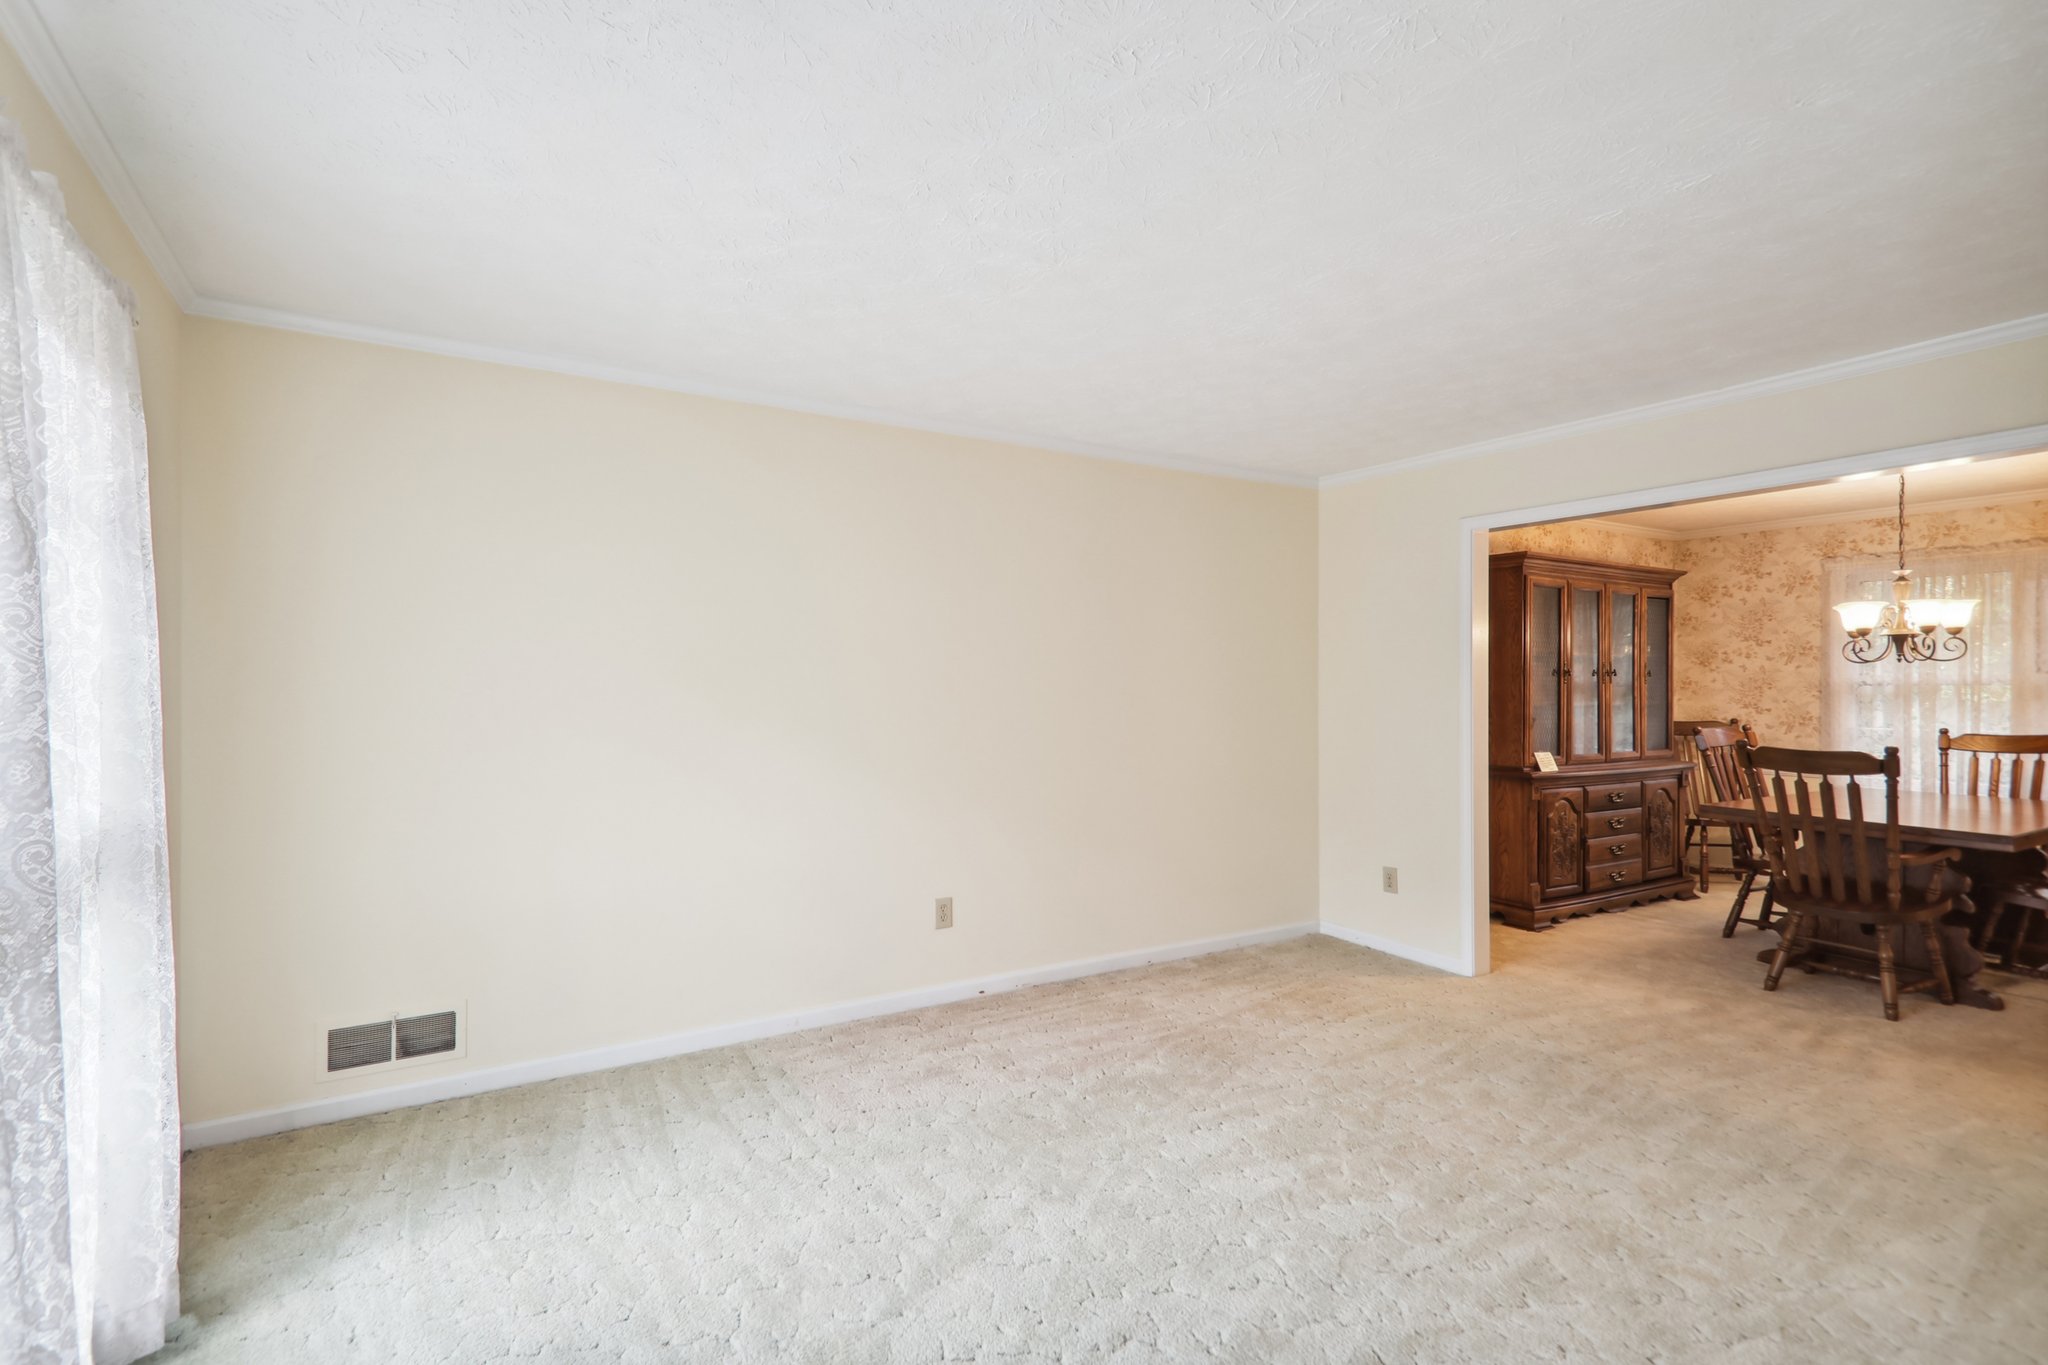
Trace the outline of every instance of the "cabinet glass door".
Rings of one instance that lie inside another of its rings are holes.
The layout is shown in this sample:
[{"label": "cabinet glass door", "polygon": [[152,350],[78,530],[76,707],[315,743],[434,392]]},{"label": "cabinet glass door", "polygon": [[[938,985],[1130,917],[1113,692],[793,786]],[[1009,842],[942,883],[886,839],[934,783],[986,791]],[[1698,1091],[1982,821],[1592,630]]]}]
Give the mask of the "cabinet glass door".
[{"label": "cabinet glass door", "polygon": [[1571,585],[1570,656],[1568,680],[1570,756],[1576,760],[1599,761],[1604,755],[1601,719],[1601,696],[1603,592],[1599,586]]},{"label": "cabinet glass door", "polygon": [[1563,584],[1532,582],[1529,637],[1531,654],[1529,684],[1531,696],[1531,750],[1556,756],[1562,749],[1560,696],[1562,689],[1563,653]]},{"label": "cabinet glass door", "polygon": [[1611,740],[1608,750],[1611,757],[1637,754],[1637,592],[1616,589],[1610,593],[1610,660],[1607,671],[1610,685],[1609,712],[1611,719]]},{"label": "cabinet glass door", "polygon": [[1652,593],[1645,600],[1644,661],[1644,724],[1643,747],[1645,752],[1669,751],[1672,747],[1670,728],[1671,676],[1671,597]]}]

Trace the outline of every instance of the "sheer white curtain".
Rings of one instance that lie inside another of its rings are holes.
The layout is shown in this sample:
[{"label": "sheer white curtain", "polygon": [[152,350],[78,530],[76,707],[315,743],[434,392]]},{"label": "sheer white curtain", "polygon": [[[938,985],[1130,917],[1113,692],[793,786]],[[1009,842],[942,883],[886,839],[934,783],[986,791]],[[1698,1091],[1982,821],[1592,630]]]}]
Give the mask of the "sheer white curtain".
[{"label": "sheer white curtain", "polygon": [[128,295],[75,237],[53,184],[29,171],[17,130],[0,122],[0,652],[0,1181],[0,1361],[119,1364],[156,1350],[177,1307],[178,1130],[156,610],[138,364]]},{"label": "sheer white curtain", "polygon": [[[1851,663],[1839,653],[1845,638],[1835,612],[1825,609],[1823,742],[1827,747],[1879,752],[1887,745],[1900,746],[1905,787],[1932,791],[1937,785],[1937,730],[1945,726],[1953,732],[2048,733],[2048,640],[2043,614],[2048,611],[2048,547],[2024,545],[1986,550],[1913,555],[1911,596],[1978,597],[1976,616],[1965,634],[1970,650],[1960,661]],[[1890,600],[1893,560],[1859,558],[1826,560],[1827,603],[1857,599]]]}]

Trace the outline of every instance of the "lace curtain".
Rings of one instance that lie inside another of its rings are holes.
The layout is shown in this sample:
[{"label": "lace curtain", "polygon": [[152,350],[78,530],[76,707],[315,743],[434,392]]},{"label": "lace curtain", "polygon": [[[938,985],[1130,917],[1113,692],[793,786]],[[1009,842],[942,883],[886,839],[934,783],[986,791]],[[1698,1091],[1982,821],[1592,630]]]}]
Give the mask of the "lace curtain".
[{"label": "lace curtain", "polygon": [[[1878,753],[1889,744],[1901,748],[1903,787],[1931,791],[1938,786],[1937,732],[2048,733],[2048,630],[2044,630],[2044,612],[2048,612],[2048,546],[2024,545],[1992,550],[1912,555],[1911,596],[1974,597],[1980,600],[1966,637],[1970,650],[1961,660],[1937,663],[1853,663],[1840,656],[1844,635],[1834,611],[1825,610],[1823,742],[1826,747]],[[1894,561],[1858,558],[1826,561],[1827,603],[1854,599],[1890,600]]]},{"label": "lace curtain", "polygon": [[0,123],[0,620],[0,1136],[0,1361],[123,1364],[159,1348],[177,1307],[178,1129],[173,1046],[173,999],[156,613],[138,363],[127,294],[75,237],[53,184],[29,171],[17,130]]}]

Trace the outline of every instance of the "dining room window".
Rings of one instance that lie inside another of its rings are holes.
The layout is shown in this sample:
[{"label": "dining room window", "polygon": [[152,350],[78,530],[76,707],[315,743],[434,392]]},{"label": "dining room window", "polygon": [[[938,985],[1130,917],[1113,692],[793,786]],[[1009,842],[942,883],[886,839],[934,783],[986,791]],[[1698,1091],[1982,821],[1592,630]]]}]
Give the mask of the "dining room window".
[{"label": "dining room window", "polygon": [[[1826,747],[1877,753],[1890,744],[1901,748],[1903,787],[1931,791],[1938,786],[1937,731],[1945,726],[1953,732],[2040,733],[2048,729],[2048,546],[2028,546],[1916,556],[1911,596],[1979,598],[1977,613],[1965,635],[1970,649],[1961,659],[1944,662],[1850,662],[1841,652],[1844,637],[1834,611],[1822,605],[1824,639],[1822,741]],[[1890,600],[1893,560],[1860,557],[1826,560],[1824,604],[1857,599]]]}]

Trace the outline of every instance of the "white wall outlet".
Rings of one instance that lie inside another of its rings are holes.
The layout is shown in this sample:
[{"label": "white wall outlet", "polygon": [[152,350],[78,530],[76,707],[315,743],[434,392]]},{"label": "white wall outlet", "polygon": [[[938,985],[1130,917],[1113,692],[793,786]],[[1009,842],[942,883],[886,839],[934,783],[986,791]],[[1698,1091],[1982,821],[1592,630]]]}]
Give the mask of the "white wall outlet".
[{"label": "white wall outlet", "polygon": [[1382,874],[1382,881],[1383,891],[1387,893],[1398,893],[1398,873],[1395,867],[1383,867]]},{"label": "white wall outlet", "polygon": [[943,930],[954,926],[954,912],[953,897],[941,897],[935,901],[935,928]]}]

